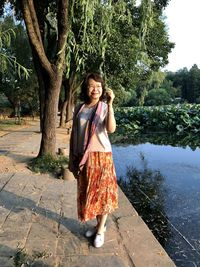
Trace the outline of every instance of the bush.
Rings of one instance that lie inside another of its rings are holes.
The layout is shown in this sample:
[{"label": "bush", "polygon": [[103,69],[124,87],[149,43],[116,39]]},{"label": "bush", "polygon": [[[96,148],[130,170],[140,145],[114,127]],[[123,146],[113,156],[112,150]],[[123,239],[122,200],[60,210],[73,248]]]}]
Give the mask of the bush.
[{"label": "bush", "polygon": [[161,89],[152,89],[150,90],[146,99],[145,104],[151,106],[156,105],[160,105],[171,104],[172,100],[170,95],[165,89],[159,88]]},{"label": "bush", "polygon": [[196,133],[200,131],[200,104],[179,104],[177,105],[172,105],[145,107],[116,108],[116,113],[117,131],[116,133],[120,135],[132,135],[137,133],[158,132],[191,132]]},{"label": "bush", "polygon": [[60,170],[62,166],[67,164],[68,162],[68,158],[64,156],[59,155],[55,157],[54,157],[51,155],[44,155],[46,156],[39,157],[32,160],[29,164],[30,169],[35,172],[40,173],[46,173],[59,174]]}]

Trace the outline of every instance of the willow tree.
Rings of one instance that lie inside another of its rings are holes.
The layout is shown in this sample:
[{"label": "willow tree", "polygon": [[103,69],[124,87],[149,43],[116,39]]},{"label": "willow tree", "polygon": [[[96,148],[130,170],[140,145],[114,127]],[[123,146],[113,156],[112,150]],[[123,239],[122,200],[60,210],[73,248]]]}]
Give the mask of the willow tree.
[{"label": "willow tree", "polygon": [[43,83],[45,90],[44,113],[42,129],[42,136],[40,150],[39,155],[49,154],[53,155],[55,154],[56,134],[56,130],[57,108],[64,67],[65,57],[65,50],[67,37],[68,27],[68,0],[59,0],[56,5],[57,11],[57,22],[58,34],[57,38],[55,58],[52,61],[48,58],[45,50],[44,43],[43,34],[41,33],[42,29],[40,29],[39,23],[40,19],[36,11],[34,1],[32,0],[21,0],[20,2],[21,6],[20,6],[26,26],[27,31],[32,50],[35,55],[38,59],[38,63],[42,71],[42,75]]},{"label": "willow tree", "polygon": [[141,21],[139,34],[140,44],[140,50],[138,63],[138,70],[141,74],[142,79],[137,89],[137,92],[139,97],[138,104],[142,106],[144,104],[145,98],[148,94],[147,87],[146,85],[151,77],[152,73],[159,70],[160,67],[164,67],[168,62],[167,57],[171,50],[174,46],[174,44],[169,42],[168,37],[165,26],[161,18],[163,9],[167,6],[169,0],[141,0],[140,11]]},{"label": "willow tree", "polygon": [[[162,12],[161,5],[157,5],[154,1],[143,0],[139,6],[135,6],[133,1],[123,0],[125,1],[114,1],[112,8],[112,19],[110,25],[110,31],[107,35],[107,43],[103,65],[104,73],[109,84],[115,91],[116,95],[116,105],[124,105],[132,102],[139,102],[143,103],[144,97],[145,97],[146,83],[153,71],[157,71],[161,67],[166,64],[166,58],[172,47],[167,37],[167,33],[160,15]],[[139,100],[136,101],[136,96]],[[139,87],[137,91],[135,90]]]},{"label": "willow tree", "polygon": [[72,116],[72,110],[74,103],[74,96],[81,83],[84,73],[90,71],[97,71],[103,74],[105,70],[103,70],[108,37],[111,32],[110,27],[113,14],[113,5],[111,0],[105,1],[93,1],[93,7],[89,6],[84,6],[81,1],[76,1],[70,11],[70,29],[68,37],[68,44],[66,48],[66,64],[67,66],[65,75],[63,81],[63,85],[65,92],[65,99],[62,108],[60,125],[64,126],[66,121],[70,120]]}]

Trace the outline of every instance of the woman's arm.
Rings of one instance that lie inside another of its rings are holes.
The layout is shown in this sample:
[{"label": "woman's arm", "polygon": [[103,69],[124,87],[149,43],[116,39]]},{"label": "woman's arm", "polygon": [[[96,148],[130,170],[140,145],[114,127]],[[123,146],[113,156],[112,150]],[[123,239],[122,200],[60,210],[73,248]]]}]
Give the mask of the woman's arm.
[{"label": "woman's arm", "polygon": [[112,133],[115,132],[116,128],[116,121],[114,116],[113,101],[115,96],[112,90],[110,89],[108,89],[106,93],[107,93],[108,97],[108,102],[107,100],[108,108],[107,119],[106,124],[106,128],[108,132],[108,133]]}]

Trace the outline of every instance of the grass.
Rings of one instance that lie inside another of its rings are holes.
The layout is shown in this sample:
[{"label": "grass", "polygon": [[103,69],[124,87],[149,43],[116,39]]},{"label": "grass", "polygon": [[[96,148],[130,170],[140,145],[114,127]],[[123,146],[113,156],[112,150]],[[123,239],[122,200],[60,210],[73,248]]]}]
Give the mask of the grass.
[{"label": "grass", "polygon": [[[10,130],[12,128],[16,129],[14,128],[19,127],[19,123],[15,121],[15,118],[11,118],[11,119],[0,120],[0,129],[1,131]],[[24,125],[24,123],[25,122],[21,121],[20,125]]]},{"label": "grass", "polygon": [[8,128],[17,126],[14,119],[7,119],[5,120],[0,120],[0,130],[4,130]]},{"label": "grass", "polygon": [[35,158],[29,163],[29,167],[33,172],[42,173],[50,173],[56,176],[58,176],[61,174],[61,170],[62,166],[67,164],[68,162],[68,158],[64,156],[60,155],[58,155],[54,157],[51,155],[46,155],[41,157]]},{"label": "grass", "polygon": [[[15,267],[22,267],[34,266],[32,265],[37,266],[36,263],[41,264],[41,262],[36,261],[39,259],[43,259],[49,257],[48,253],[44,251],[42,252],[33,252],[33,254],[31,255],[27,254],[26,250],[23,248],[17,248],[17,250],[13,258],[14,264]],[[44,266],[46,265],[41,265]]]}]

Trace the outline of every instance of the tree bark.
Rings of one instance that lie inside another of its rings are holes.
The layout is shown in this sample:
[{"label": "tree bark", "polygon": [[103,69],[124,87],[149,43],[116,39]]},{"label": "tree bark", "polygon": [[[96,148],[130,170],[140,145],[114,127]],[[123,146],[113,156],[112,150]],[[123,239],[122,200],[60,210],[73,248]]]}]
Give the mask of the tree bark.
[{"label": "tree bark", "polygon": [[36,53],[33,47],[32,48],[32,52],[34,65],[37,76],[38,83],[39,87],[39,95],[40,113],[40,129],[41,133],[43,131],[44,121],[44,114],[45,98],[45,94],[44,71],[39,61]]},{"label": "tree bark", "polygon": [[66,119],[65,117],[66,123],[67,123],[72,120],[73,114],[74,104],[73,89],[72,87],[72,90],[69,90],[67,105],[66,110]]},{"label": "tree bark", "polygon": [[62,82],[64,89],[65,93],[64,102],[63,102],[60,115],[61,115],[60,118],[60,123],[59,127],[63,128],[65,127],[66,119],[66,114],[68,102],[68,96],[70,88],[69,79],[63,79],[63,82]]},{"label": "tree bark", "polygon": [[69,121],[72,120],[73,115],[74,101],[73,92],[73,88],[65,88],[65,95],[66,95],[62,108],[61,112],[60,125],[61,128],[64,128]]},{"label": "tree bark", "polygon": [[74,103],[74,95],[76,92],[81,83],[80,80],[82,79],[78,79],[77,75],[73,72],[71,74],[69,79],[65,79],[63,80],[63,84],[65,91],[65,99],[62,108],[60,122],[60,127],[65,127],[67,122],[68,123],[71,119],[72,120],[73,115]]},{"label": "tree bark", "polygon": [[64,128],[65,126],[66,111],[67,107],[67,100],[64,100],[61,111],[60,116],[60,123],[59,127]]},{"label": "tree bark", "polygon": [[49,154],[54,155],[56,154],[56,132],[58,108],[59,91],[58,88],[60,88],[62,80],[62,76],[57,77],[55,74],[55,78],[50,84],[48,92],[46,94],[46,98],[44,112],[45,115],[41,143],[39,154],[39,156],[45,155]]}]

